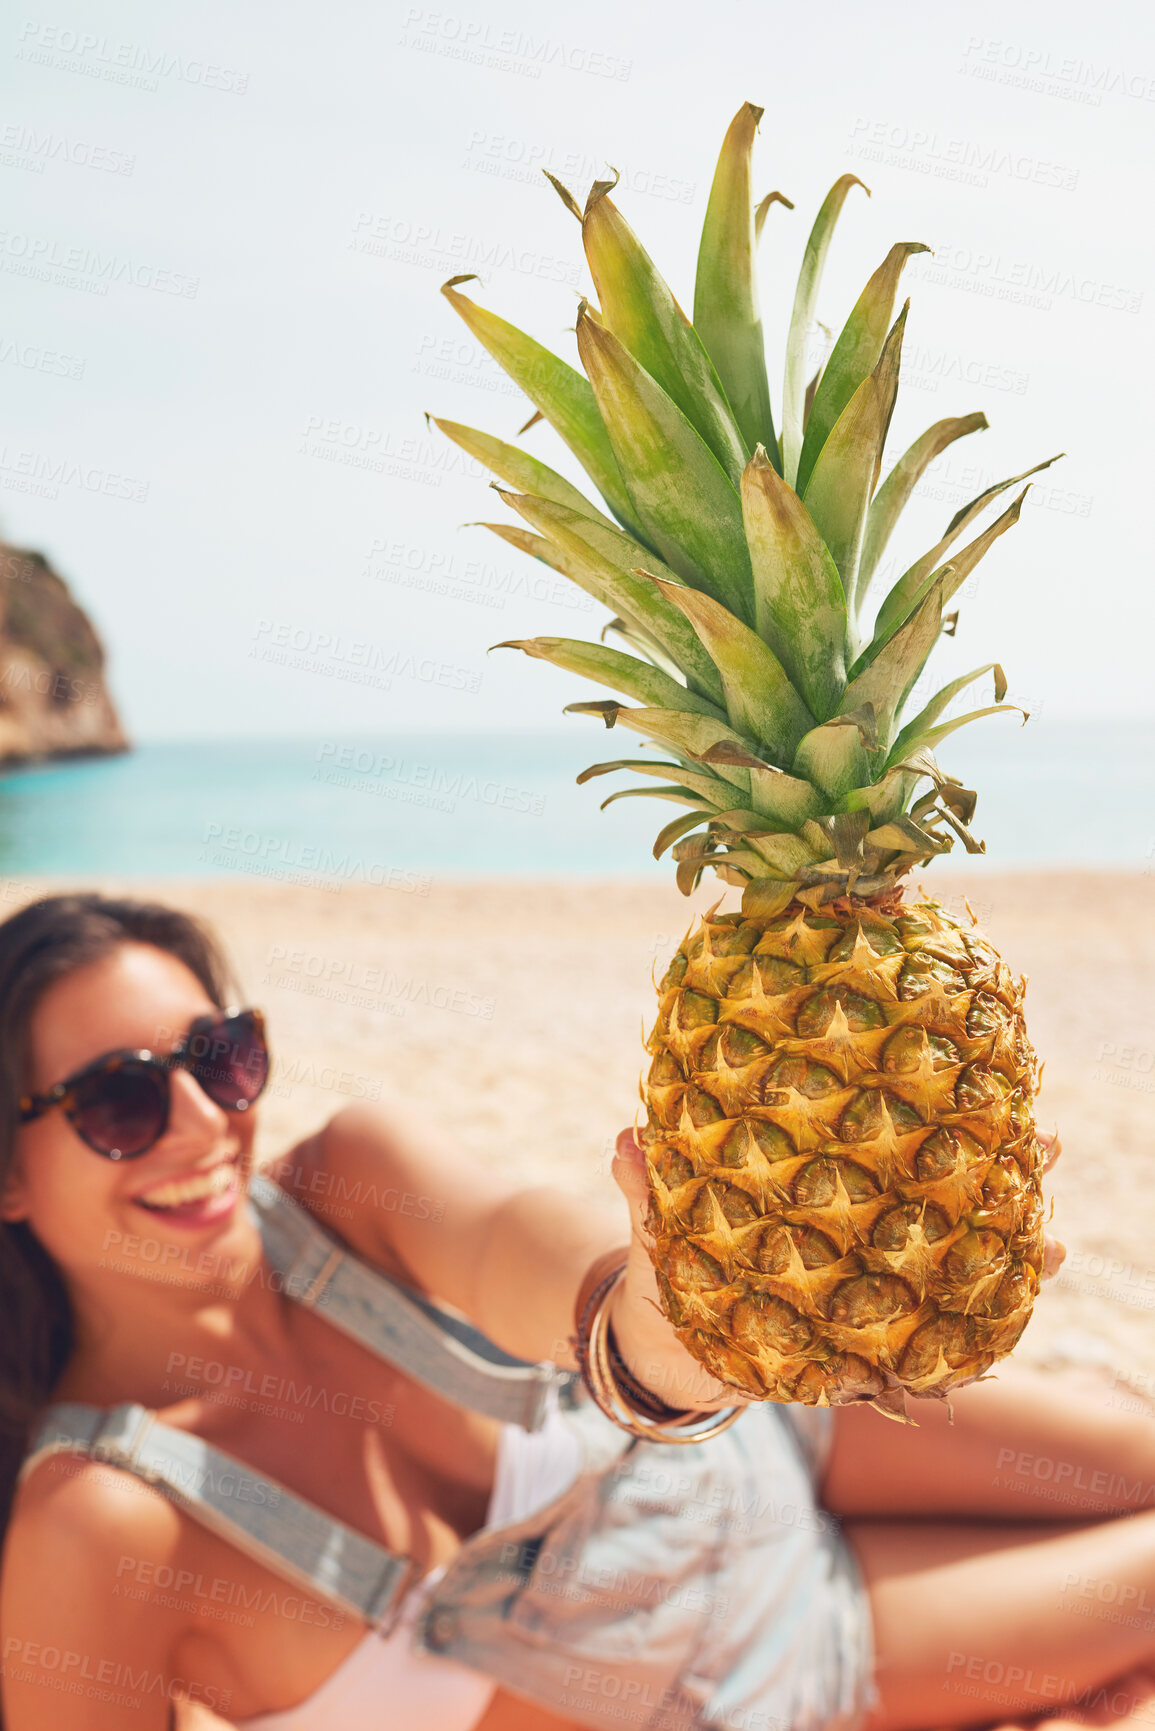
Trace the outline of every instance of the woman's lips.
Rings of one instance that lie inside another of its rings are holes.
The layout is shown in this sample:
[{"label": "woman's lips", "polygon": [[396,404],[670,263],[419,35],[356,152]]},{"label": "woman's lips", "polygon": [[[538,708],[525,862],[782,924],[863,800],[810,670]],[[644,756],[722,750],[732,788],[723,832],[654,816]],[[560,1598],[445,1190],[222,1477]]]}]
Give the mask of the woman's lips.
[{"label": "woman's lips", "polygon": [[208,1225],[223,1218],[234,1208],[239,1192],[236,1157],[218,1163],[211,1169],[156,1185],[132,1199],[136,1204],[171,1223],[190,1226]]}]

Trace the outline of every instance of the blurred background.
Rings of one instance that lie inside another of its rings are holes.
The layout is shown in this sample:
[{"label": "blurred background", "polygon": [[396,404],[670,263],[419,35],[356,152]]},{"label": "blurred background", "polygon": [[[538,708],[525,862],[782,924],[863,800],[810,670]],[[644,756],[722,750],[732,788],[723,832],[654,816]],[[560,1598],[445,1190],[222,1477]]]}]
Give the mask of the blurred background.
[{"label": "blurred background", "polygon": [[[447,277],[476,272],[476,297],[572,360],[576,300],[588,286],[577,226],[540,171],[548,168],[578,196],[614,168],[620,206],[687,307],[709,183],[725,127],[744,100],[763,105],[756,187],[794,200],[771,208],[759,256],[774,388],[803,243],[823,195],[848,170],[872,190],[848,199],[826,273],[819,315],[837,327],[894,240],[926,242],[904,275],[912,301],[890,459],[933,420],[981,409],[991,428],[950,448],[921,483],[894,554],[906,566],[983,487],[1065,451],[1034,483],[1021,519],[963,588],[957,633],[935,651],[941,677],[997,659],[1030,720],[988,719],[943,745],[941,765],[975,789],[987,856],[938,863],[926,886],[988,927],[1014,969],[1031,973],[1030,1028],[1047,1065],[1045,1119],[1064,1128],[1054,1227],[1072,1248],[1023,1345],[1035,1362],[1083,1361],[1155,1390],[1149,1098],[1155,1090],[1155,717],[1149,508],[1153,237],[1145,196],[1155,114],[1155,48],[1140,0],[1105,7],[985,0],[963,6],[699,4],[412,3],[179,7],[136,0],[27,0],[0,25],[0,538],[0,894],[11,908],[59,884],[140,885],[208,915],[224,932],[251,997],[271,1010],[277,1068],[262,1114],[263,1147],[273,1153],[348,1101],[407,1091],[486,1161],[605,1188],[613,1135],[632,1116],[651,982],[693,914],[649,852],[656,821],[632,800],[599,814],[600,784],[574,786],[580,768],[619,749],[593,719],[561,715],[589,686],[491,645],[510,636],[597,634],[594,604],[471,522],[502,515],[483,472],[425,424],[426,411],[512,439],[530,409],[437,293]],[[526,446],[577,480],[572,460],[542,424]]]},{"label": "blurred background", "polygon": [[[1140,383],[1151,344],[1151,229],[1137,201],[1155,113],[1155,57],[1138,7],[822,5],[801,12],[727,0],[710,19],[678,0],[656,19],[642,7],[350,5],[240,9],[101,1],[14,14],[2,37],[0,535],[47,557],[104,642],[109,710],[91,653],[30,643],[19,616],[49,603],[22,560],[4,566],[10,649],[43,650],[42,665],[0,669],[0,741],[9,765],[58,746],[133,744],[131,756],[9,773],[0,783],[0,866],[12,872],[310,870],[322,839],[378,871],[646,873],[653,820],[629,801],[598,816],[599,787],[574,788],[574,773],[603,752],[597,722],[559,712],[590,689],[545,665],[487,648],[505,636],[583,635],[598,622],[594,603],[469,521],[503,515],[482,471],[424,423],[425,410],[512,438],[529,407],[437,293],[450,274],[477,272],[476,296],[572,359],[576,298],[588,286],[578,229],[540,171],[548,167],[580,196],[613,165],[622,209],[688,306],[707,190],[724,127],[744,99],[763,105],[756,184],[794,199],[771,210],[760,258],[773,380],[804,240],[825,189],[849,169],[872,189],[847,201],[819,309],[836,327],[894,239],[924,240],[904,279],[912,304],[891,458],[932,419],[981,408],[991,429],[950,448],[922,484],[895,558],[919,552],[981,487],[1065,449],[1033,487],[1021,522],[966,584],[957,635],[937,652],[943,675],[998,658],[1032,721],[988,720],[943,748],[943,766],[981,790],[978,821],[994,862],[1145,868],[1155,844],[1148,534],[1143,506],[1151,436]],[[574,463],[542,424],[526,444],[569,474]]]}]

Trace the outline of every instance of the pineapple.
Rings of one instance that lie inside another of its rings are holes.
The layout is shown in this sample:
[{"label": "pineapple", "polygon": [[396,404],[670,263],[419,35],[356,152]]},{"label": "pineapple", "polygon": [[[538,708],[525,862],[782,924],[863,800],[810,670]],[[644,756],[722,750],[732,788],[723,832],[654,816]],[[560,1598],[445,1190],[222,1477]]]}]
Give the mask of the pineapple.
[{"label": "pineapple", "polygon": [[[663,754],[594,764],[578,781],[625,769],[647,780],[609,797],[652,795],[682,808],[655,840],[688,895],[708,868],[742,893],[739,910],[708,913],[683,942],[663,980],[643,1099],[653,1255],[665,1311],[685,1345],[720,1380],[754,1398],[822,1405],[863,1400],[903,1417],[906,1394],[935,1398],[981,1376],[1018,1341],[1038,1289],[1043,1257],[1042,1154],[1032,1114],[1038,1067],[1024,1027],[1022,988],[981,933],[931,899],[904,900],[902,877],[960,841],[971,852],[975,795],[938,767],[934,748],[967,721],[1011,709],[997,663],[950,682],[908,719],[904,711],[939,635],[953,628],[948,604],[986,551],[1018,519],[1025,492],[968,540],[986,507],[1037,469],[984,490],[890,586],[866,631],[866,599],[901,512],[927,466],[954,441],[987,426],[982,413],[938,421],[879,480],[909,303],[893,316],[900,275],[918,243],[895,244],[870,279],[818,373],[807,383],[807,343],[832,230],[857,177],[843,175],[824,201],[806,245],[789,327],[779,436],[772,415],[755,280],[755,249],[776,193],[753,205],[750,157],[761,110],[747,103],[729,126],[713,180],[698,257],[692,325],[610,197],[614,181],[595,182],[584,207],[549,175],[580,227],[598,303],[580,302],[575,333],[584,375],[463,293],[457,276],[442,292],[535,408],[569,446],[600,494],[605,510],[523,448],[448,420],[434,424],[488,468],[517,521],[484,525],[576,583],[611,611],[600,643],[545,636],[506,644],[600,683],[616,696],[568,706],[639,735]],[[947,714],[956,696],[989,673],[995,700],[965,715]]]}]

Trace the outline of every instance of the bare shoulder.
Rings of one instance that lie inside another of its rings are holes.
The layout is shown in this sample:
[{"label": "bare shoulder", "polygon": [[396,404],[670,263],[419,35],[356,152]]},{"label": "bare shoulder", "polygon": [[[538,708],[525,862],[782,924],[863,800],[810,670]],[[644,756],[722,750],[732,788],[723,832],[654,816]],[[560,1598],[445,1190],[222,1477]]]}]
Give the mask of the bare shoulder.
[{"label": "bare shoulder", "polygon": [[64,1452],[42,1458],[22,1480],[14,1503],[5,1552],[5,1582],[13,1567],[18,1575],[26,1560],[38,1565],[50,1554],[67,1554],[72,1568],[101,1572],[110,1566],[114,1574],[119,1555],[127,1551],[151,1561],[165,1560],[182,1541],[182,1521],[177,1509],[156,1489],[117,1467],[76,1454]]},{"label": "bare shoulder", "polygon": [[[129,1665],[165,1676],[189,1617],[171,1596],[131,1590],[130,1583],[179,1558],[183,1540],[181,1516],[157,1491],[116,1468],[75,1455],[57,1454],[38,1462],[21,1484],[8,1531],[0,1589],[0,1612],[5,1660],[5,1722],[27,1728],[53,1727],[53,1731],[101,1731],[121,1724],[122,1697],[115,1683]],[[133,1717],[144,1731],[161,1731],[168,1722],[168,1703],[159,1695]],[[87,1682],[73,1691],[61,1695],[61,1654]]]},{"label": "bare shoulder", "polygon": [[493,1216],[518,1186],[490,1172],[423,1117],[397,1101],[380,1105],[359,1103],[343,1108],[320,1130],[267,1169],[276,1180],[357,1253],[407,1283],[460,1305],[468,1285],[468,1268]]}]

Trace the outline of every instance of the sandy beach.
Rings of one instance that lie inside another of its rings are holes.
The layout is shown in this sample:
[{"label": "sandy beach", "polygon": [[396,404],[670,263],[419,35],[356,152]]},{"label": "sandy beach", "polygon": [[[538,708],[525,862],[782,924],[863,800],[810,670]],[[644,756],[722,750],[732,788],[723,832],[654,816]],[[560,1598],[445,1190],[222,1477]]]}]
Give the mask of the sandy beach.
[{"label": "sandy beach", "polygon": [[[610,1188],[609,1159],[615,1132],[632,1119],[637,1104],[642,1032],[653,1016],[652,970],[661,968],[697,910],[717,901],[719,885],[704,885],[690,903],[663,883],[453,883],[414,876],[397,888],[298,886],[259,879],[44,881],[8,886],[9,907],[47,890],[82,887],[154,895],[209,919],[227,942],[245,999],[265,1007],[276,1061],[259,1133],[262,1158],[272,1159],[350,1100],[405,1096],[482,1160],[532,1182],[551,1181],[587,1194]],[[1155,1393],[1155,997],[1155,877],[1057,872],[961,878],[927,873],[924,887],[958,912],[965,897],[1013,969],[1029,976],[1028,1025],[1045,1067],[1041,1122],[1061,1129],[1066,1152],[1052,1175],[1053,1231],[1069,1246],[1066,1267],[1045,1291],[1017,1354],[1032,1365],[1094,1364],[1147,1393]]]}]

